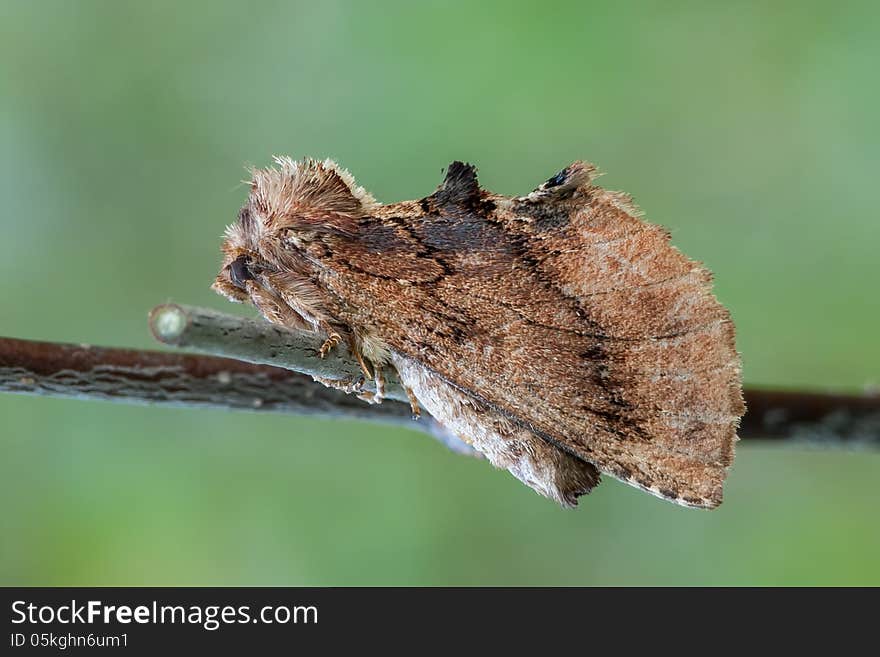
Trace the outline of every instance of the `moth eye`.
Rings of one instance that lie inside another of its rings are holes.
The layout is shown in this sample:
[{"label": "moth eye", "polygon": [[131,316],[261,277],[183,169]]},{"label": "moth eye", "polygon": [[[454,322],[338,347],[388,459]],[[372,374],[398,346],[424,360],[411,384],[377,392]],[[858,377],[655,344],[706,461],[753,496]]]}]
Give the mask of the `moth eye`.
[{"label": "moth eye", "polygon": [[245,281],[255,279],[249,268],[249,262],[247,256],[241,256],[233,261],[230,266],[230,275],[232,283],[240,289],[245,289]]}]

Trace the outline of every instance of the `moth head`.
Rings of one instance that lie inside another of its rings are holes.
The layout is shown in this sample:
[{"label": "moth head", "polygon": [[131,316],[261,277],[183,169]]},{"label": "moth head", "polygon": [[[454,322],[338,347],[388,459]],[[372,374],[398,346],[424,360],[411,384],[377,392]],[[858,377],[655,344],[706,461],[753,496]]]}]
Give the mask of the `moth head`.
[{"label": "moth head", "polygon": [[333,240],[356,234],[360,220],[370,214],[378,204],[369,193],[357,185],[351,175],[331,160],[320,161],[309,159],[298,161],[285,157],[275,157],[275,166],[251,169],[248,199],[240,211],[236,222],[227,227],[222,247],[224,257],[221,269],[212,288],[234,302],[253,302],[268,316],[264,305],[279,302],[284,296],[278,288],[284,276],[306,275],[315,264],[315,253],[331,247]]},{"label": "moth head", "polygon": [[250,302],[249,285],[260,285],[266,264],[259,250],[259,236],[247,203],[239,212],[237,221],[227,227],[222,245],[223,261],[219,272],[212,286],[215,291],[234,302]]}]

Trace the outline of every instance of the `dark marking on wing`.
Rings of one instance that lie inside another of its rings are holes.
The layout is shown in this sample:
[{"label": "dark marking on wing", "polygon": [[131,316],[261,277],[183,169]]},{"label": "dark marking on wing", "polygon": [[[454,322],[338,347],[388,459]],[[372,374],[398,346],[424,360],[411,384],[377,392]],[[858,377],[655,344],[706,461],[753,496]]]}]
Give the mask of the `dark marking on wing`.
[{"label": "dark marking on wing", "polygon": [[544,184],[544,188],[551,188],[556,187],[562,184],[567,179],[569,172],[569,167],[566,167],[556,174],[547,180]]},{"label": "dark marking on wing", "polygon": [[449,166],[444,180],[432,196],[436,203],[440,206],[459,204],[466,205],[480,197],[480,191],[476,173],[476,168],[472,165],[458,161],[454,161]]}]

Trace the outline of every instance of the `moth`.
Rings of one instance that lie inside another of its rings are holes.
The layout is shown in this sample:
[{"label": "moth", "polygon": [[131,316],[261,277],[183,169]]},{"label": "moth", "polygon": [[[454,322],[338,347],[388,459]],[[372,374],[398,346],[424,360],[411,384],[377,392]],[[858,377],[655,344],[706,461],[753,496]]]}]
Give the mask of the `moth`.
[{"label": "moth", "polygon": [[667,230],[645,222],[629,195],[595,186],[596,167],[577,160],[524,196],[508,197],[480,189],[474,166],[453,161],[436,191],[420,200],[381,205],[334,161],[278,159],[273,167],[253,170],[248,199],[224,237],[222,266],[213,288],[234,302],[251,302],[269,322],[317,331],[325,338],[322,353],[346,344],[361,365],[365,378],[376,379],[379,402],[384,371],[395,368],[415,409],[422,408],[487,458],[541,494],[569,507],[596,486],[601,472],[667,500],[690,507],[714,508],[722,501],[722,486],[733,459],[738,423],[744,411],[740,366],[730,314],[711,293],[711,272],[673,247]]}]

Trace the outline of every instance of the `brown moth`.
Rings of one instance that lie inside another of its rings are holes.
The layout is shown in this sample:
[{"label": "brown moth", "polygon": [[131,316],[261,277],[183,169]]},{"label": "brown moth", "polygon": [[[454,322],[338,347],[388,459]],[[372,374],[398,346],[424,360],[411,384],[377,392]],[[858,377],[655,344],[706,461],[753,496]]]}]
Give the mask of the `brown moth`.
[{"label": "brown moth", "polygon": [[366,377],[381,383],[382,368],[394,367],[412,400],[489,459],[541,494],[569,507],[599,483],[600,471],[674,503],[710,509],[721,503],[723,482],[733,459],[737,425],[744,411],[739,361],[729,312],[712,296],[710,272],[671,246],[667,230],[644,222],[629,196],[594,186],[595,167],[576,161],[525,196],[509,198],[480,189],[474,166],[453,161],[439,189],[421,200],[382,205],[332,161],[276,159],[276,167],[253,170],[249,198],[225,236],[223,265],[213,288],[233,301],[251,301],[270,322],[321,332],[326,338],[322,353],[344,342],[358,359]]}]

